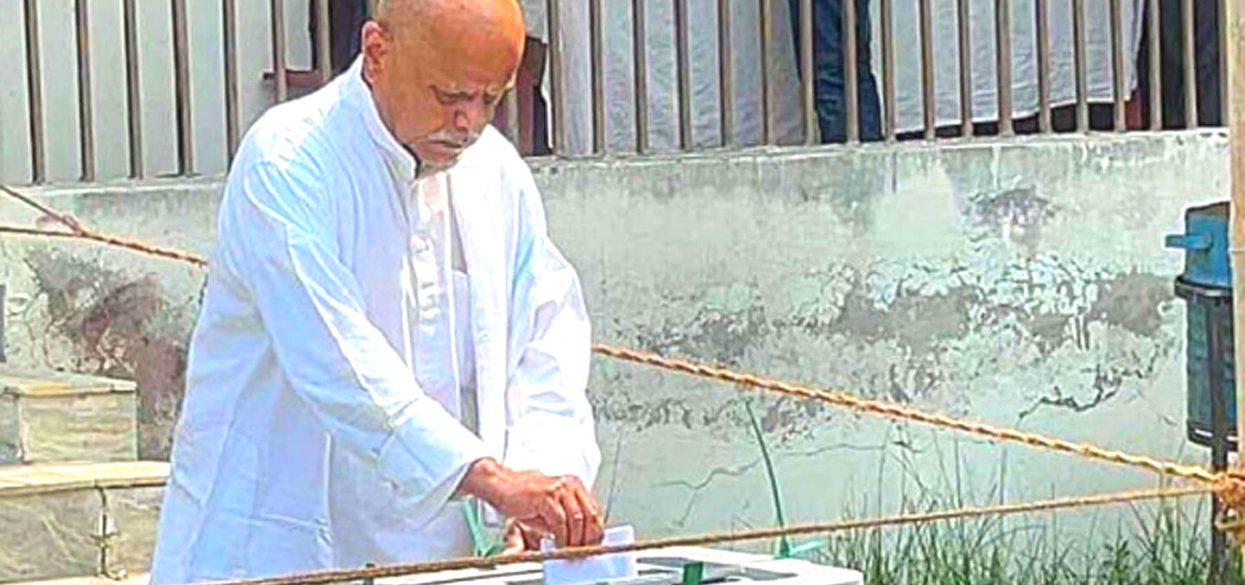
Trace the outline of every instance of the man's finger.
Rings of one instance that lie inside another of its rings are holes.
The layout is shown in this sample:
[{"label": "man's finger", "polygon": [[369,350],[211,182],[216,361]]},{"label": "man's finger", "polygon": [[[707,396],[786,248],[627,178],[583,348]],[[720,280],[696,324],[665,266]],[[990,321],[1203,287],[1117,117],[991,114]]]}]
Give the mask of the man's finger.
[{"label": "man's finger", "polygon": [[503,554],[517,554],[525,551],[526,545],[522,527],[516,522],[512,523],[507,531]]},{"label": "man's finger", "polygon": [[548,496],[541,505],[541,511],[540,516],[542,520],[553,535],[556,542],[561,546],[565,546],[567,542],[567,518],[560,504],[555,496]]},{"label": "man's finger", "polygon": [[592,545],[600,543],[603,537],[605,528],[601,517],[594,504],[593,499],[587,491],[581,490],[576,490],[575,495],[579,500],[581,510],[585,510],[585,518],[583,524],[583,545]]},{"label": "man's finger", "polygon": [[559,502],[567,518],[567,537],[566,546],[578,547],[584,545],[584,525],[586,517],[584,512],[579,504],[579,500],[574,489],[559,490]]}]

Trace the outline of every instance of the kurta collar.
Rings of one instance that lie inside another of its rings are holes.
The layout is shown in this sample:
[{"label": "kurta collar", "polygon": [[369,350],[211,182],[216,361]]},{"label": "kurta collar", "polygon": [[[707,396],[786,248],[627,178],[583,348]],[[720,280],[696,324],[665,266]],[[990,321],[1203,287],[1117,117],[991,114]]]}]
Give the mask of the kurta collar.
[{"label": "kurta collar", "polygon": [[420,164],[417,158],[398,142],[381,118],[370,88],[364,80],[362,70],[363,56],[359,55],[345,74],[343,93],[347,101],[355,106],[363,116],[366,130],[378,147],[386,163],[397,176],[406,181],[414,181],[419,174]]}]

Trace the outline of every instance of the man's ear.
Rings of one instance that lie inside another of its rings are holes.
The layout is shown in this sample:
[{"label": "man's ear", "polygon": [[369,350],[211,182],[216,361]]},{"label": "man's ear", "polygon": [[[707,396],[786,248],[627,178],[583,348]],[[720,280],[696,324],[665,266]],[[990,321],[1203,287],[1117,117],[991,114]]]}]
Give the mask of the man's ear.
[{"label": "man's ear", "polygon": [[382,71],[384,59],[390,50],[391,40],[390,36],[381,24],[375,21],[368,21],[363,27],[361,33],[361,51],[363,58],[363,73],[365,81],[372,84]]}]

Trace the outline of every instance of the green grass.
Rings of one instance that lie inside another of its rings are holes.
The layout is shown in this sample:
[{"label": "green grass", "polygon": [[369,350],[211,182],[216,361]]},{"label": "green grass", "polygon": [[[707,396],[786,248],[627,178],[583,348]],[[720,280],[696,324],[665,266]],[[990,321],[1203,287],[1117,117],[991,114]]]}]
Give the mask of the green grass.
[{"label": "green grass", "polygon": [[[1059,527],[1060,513],[988,517],[828,534],[826,540],[793,547],[785,538],[773,543],[777,557],[799,556],[819,563],[852,568],[863,572],[866,585],[1206,585],[1211,573],[1208,499],[1203,498],[1194,504],[1182,499],[1130,505],[1131,518],[1119,521],[1112,539]],[[928,496],[903,502],[902,513],[919,513],[1000,502],[1006,483],[1006,457],[999,459],[998,482],[983,499],[966,492],[958,440],[953,442],[952,469],[945,468],[945,457],[935,440],[940,465],[939,490],[922,489],[923,494],[942,493],[944,497]],[[750,402],[745,403],[746,413],[762,456],[777,526],[786,526],[780,476]],[[1230,543],[1220,585],[1245,585],[1240,556]],[[866,504],[859,510],[845,509],[843,518],[870,518],[871,506]],[[878,494],[884,489],[882,471],[887,462],[879,460]],[[1062,514],[1088,513],[1083,510],[1071,510]]]},{"label": "green grass", "polygon": [[[1117,534],[1109,544],[1087,548],[1085,535],[1063,532],[1053,521],[1022,517],[1010,519],[995,518],[915,525],[894,529],[864,530],[830,535],[828,544],[812,558],[819,562],[861,570],[870,585],[1030,584],[1047,585],[1080,584],[1130,585],[1207,584],[1210,569],[1208,528],[1205,513],[1186,513],[1174,505],[1134,507],[1133,526],[1120,526]],[[1226,584],[1242,585],[1240,561],[1233,553],[1228,562]]]}]

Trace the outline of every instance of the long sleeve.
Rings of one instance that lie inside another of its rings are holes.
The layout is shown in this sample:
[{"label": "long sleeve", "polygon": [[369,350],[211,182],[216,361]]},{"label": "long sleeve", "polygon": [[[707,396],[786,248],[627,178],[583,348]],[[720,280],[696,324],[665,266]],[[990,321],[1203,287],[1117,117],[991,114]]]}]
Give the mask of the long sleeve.
[{"label": "long sleeve", "polygon": [[512,305],[511,354],[516,361],[508,386],[510,429],[505,463],[514,468],[537,470],[550,475],[576,475],[590,487],[595,478],[600,459],[591,407],[585,395],[589,372],[591,331],[578,275],[548,237],[543,208],[529,173],[524,168],[520,178],[520,231]]},{"label": "long sleeve", "polygon": [[376,465],[380,475],[390,482],[410,508],[400,511],[409,517],[426,518],[436,513],[453,494],[471,462],[487,454],[486,446],[418,387],[411,370],[365,313],[360,285],[339,258],[329,188],[311,171],[262,161],[235,175],[227,189],[221,223],[219,265],[248,291],[269,336],[277,360],[290,387],[308,405],[336,441]]}]

